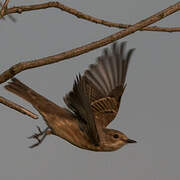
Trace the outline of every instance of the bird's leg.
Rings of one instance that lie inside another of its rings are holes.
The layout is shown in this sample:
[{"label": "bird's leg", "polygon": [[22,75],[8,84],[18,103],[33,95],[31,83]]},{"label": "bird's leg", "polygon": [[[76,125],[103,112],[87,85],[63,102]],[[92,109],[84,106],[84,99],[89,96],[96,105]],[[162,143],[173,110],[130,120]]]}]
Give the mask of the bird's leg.
[{"label": "bird's leg", "polygon": [[45,138],[46,136],[52,133],[51,129],[48,127],[44,130],[42,131],[38,125],[37,128],[39,132],[38,133],[34,133],[32,136],[28,137],[28,139],[36,139],[38,142],[29,147],[32,148],[33,148],[37,146],[42,143],[42,142]]}]

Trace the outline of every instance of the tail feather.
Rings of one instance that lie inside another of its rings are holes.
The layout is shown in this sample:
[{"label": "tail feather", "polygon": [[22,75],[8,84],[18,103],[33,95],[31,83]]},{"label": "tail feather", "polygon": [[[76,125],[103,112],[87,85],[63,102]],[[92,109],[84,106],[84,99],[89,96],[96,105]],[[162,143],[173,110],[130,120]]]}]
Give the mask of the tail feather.
[{"label": "tail feather", "polygon": [[33,90],[18,80],[19,79],[13,78],[11,82],[9,82],[6,86],[5,84],[5,89],[6,89],[11,92],[24,99],[29,102],[33,105],[35,105],[36,102],[41,99],[41,100],[45,98],[41,96],[41,95],[37,93]]},{"label": "tail feather", "polygon": [[24,84],[19,81],[18,79],[14,78],[13,78],[11,82],[9,82],[6,86],[5,84],[5,89],[6,89],[11,92],[15,94],[20,97],[21,97],[27,101],[31,103],[32,103],[32,97],[33,93],[34,95],[36,94],[35,91],[34,91]]},{"label": "tail feather", "polygon": [[5,89],[6,89],[11,92],[24,99],[30,103],[43,115],[47,113],[52,113],[55,109],[59,108],[56,104],[50,101],[33,90],[18,80],[19,79],[13,78],[11,82],[9,82],[6,86],[5,84]]}]

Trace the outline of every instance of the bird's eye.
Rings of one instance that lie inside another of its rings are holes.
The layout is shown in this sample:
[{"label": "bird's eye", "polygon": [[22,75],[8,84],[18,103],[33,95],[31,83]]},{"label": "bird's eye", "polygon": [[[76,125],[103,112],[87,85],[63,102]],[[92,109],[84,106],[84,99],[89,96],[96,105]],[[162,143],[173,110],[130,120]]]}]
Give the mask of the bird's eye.
[{"label": "bird's eye", "polygon": [[114,134],[113,137],[117,139],[118,137],[119,139],[119,135],[118,134]]}]

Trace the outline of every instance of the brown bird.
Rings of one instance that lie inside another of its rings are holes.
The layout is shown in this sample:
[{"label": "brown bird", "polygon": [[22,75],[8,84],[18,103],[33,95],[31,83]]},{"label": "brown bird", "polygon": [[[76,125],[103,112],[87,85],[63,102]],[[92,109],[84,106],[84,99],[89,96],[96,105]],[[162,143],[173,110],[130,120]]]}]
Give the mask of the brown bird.
[{"label": "brown bird", "polygon": [[130,49],[126,54],[124,51],[126,43],[124,42],[119,45],[115,43],[113,44],[111,49],[105,49],[103,54],[97,59],[97,63],[90,65],[89,69],[85,71],[84,76],[78,75],[74,83],[73,88],[64,98],[64,101],[69,109],[60,107],[55,104],[28,87],[15,78],[7,85],[4,87],[8,90],[23,98],[29,102],[37,109],[44,119],[48,127],[43,131],[38,127],[39,132],[30,137],[38,140],[38,142],[30,147],[34,147],[40,144],[49,133],[60,137],[80,148],[95,151],[114,151],[129,143],[135,143],[136,141],[130,139],[123,133],[117,130],[107,128],[108,124],[115,118],[118,112],[122,95],[126,86],[125,82],[129,62],[134,49]]}]

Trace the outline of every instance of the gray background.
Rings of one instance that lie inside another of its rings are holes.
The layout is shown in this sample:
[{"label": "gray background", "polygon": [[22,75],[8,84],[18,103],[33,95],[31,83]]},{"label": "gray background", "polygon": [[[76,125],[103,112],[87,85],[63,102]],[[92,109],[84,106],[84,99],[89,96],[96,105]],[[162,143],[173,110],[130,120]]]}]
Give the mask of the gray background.
[{"label": "gray background", "polygon": [[[179,55],[180,37],[180,33],[146,32],[137,32],[119,41],[128,41],[128,48],[136,48],[129,68],[127,80],[128,84],[122,100],[121,110],[116,119],[111,125],[112,128],[118,129],[127,134],[129,137],[138,140],[137,144],[128,145],[115,152],[103,153],[91,152],[77,148],[59,138],[54,136],[50,136],[38,147],[34,149],[27,148],[34,142],[27,139],[36,129],[36,125],[45,126],[41,116],[39,120],[34,120],[4,106],[0,105],[1,114],[0,131],[0,179],[5,180],[30,180],[34,179],[43,180],[56,179],[69,180],[107,180],[111,179],[134,180],[180,180],[180,117],[180,60]],[[8,19],[0,22],[0,70],[1,72],[13,65],[24,60],[30,60],[48,56],[97,40],[118,31],[117,29],[105,27],[82,20],[76,18],[64,12],[53,9],[30,12],[14,16],[18,18],[18,23],[14,24]],[[15,76],[43,95],[60,105],[64,105],[62,98],[72,87],[73,81],[76,74],[85,70],[90,63],[94,63],[97,56],[101,54],[102,49],[98,49],[87,54],[82,55],[60,63],[26,71]],[[178,1],[160,0],[88,0],[63,0],[62,2],[71,7],[76,8],[83,12],[88,13],[97,17],[120,23],[134,23],[157,12]],[[21,99],[4,90],[2,83],[0,95],[8,98],[26,107],[34,112],[36,112],[30,105]],[[156,24],[163,26],[179,26],[180,22],[179,13],[177,13]],[[25,2],[22,0],[17,1],[12,0],[11,5],[31,4],[39,1],[29,0]]]}]

